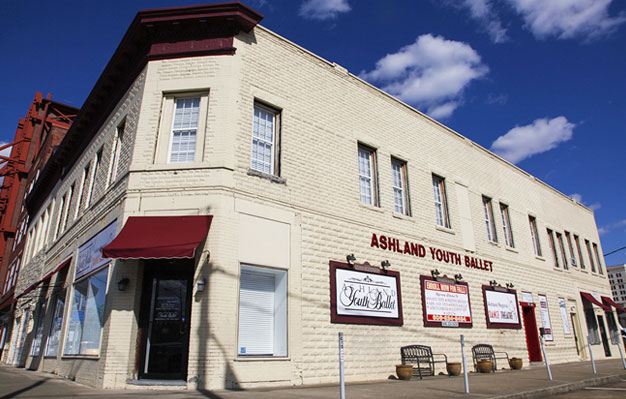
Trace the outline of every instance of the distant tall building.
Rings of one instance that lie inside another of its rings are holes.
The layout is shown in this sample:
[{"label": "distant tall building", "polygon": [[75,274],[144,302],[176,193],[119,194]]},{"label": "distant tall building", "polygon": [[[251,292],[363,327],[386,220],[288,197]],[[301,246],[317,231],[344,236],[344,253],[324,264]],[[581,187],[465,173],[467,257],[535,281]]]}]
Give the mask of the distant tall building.
[{"label": "distant tall building", "polygon": [[0,150],[11,149],[8,157],[0,156],[0,175],[3,179],[0,195],[0,358],[7,341],[11,334],[9,321],[13,319],[12,312],[15,301],[14,292],[20,269],[22,252],[24,244],[24,236],[28,226],[29,218],[24,205],[25,199],[38,179],[40,171],[62,140],[78,110],[73,107],[51,100],[49,94],[45,99],[41,93],[37,93],[24,118],[20,118],[13,142],[0,147]]},{"label": "distant tall building", "polygon": [[[626,264],[619,265],[607,266],[607,270],[612,294],[613,300],[626,309]],[[626,327],[626,312],[619,312],[619,321],[622,326]]]}]

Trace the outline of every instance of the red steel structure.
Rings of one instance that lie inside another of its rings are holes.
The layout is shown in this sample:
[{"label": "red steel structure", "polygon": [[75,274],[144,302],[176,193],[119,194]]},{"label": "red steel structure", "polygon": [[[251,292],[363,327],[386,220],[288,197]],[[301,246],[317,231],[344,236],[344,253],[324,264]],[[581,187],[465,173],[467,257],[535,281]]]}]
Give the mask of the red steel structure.
[{"label": "red steel structure", "polygon": [[3,180],[0,192],[0,327],[4,315],[10,313],[14,300],[14,294],[24,242],[23,237],[28,225],[28,214],[24,204],[25,199],[32,189],[43,167],[65,135],[78,111],[76,108],[51,100],[49,94],[45,99],[41,93],[37,93],[24,118],[20,118],[13,142],[0,146],[0,151],[10,149],[10,156],[0,155],[0,176]]}]

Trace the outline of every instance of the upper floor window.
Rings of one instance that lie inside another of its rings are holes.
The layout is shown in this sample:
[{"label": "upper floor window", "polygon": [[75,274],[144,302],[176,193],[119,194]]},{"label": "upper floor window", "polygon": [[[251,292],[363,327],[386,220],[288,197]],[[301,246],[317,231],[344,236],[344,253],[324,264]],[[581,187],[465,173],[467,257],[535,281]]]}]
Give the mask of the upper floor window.
[{"label": "upper floor window", "polygon": [[[117,177],[121,150],[123,140],[126,126],[126,119],[124,119],[118,126],[115,133],[112,149],[112,153],[110,169],[109,180],[109,184],[113,183]],[[197,115],[196,117],[196,128],[197,126]],[[176,117],[175,119],[175,125],[176,123]],[[194,149],[195,151],[195,144]],[[198,101],[199,104],[199,98]],[[178,102],[177,105],[178,108]]]},{"label": "upper floor window", "polygon": [[560,250],[561,256],[563,260],[563,266],[565,270],[569,270],[569,264],[567,260],[567,257],[563,240],[562,234],[557,232],[556,234],[558,243]]},{"label": "upper floor window", "polygon": [[445,179],[439,176],[433,174],[432,176],[434,195],[434,199],[436,215],[436,219],[437,225],[442,227],[449,228],[451,227],[447,203],[447,196],[445,186]]},{"label": "upper floor window", "polygon": [[585,264],[581,247],[579,239],[580,238],[576,235],[574,235],[574,241],[577,249],[578,257],[580,264],[581,269],[585,269]]},{"label": "upper floor window", "polygon": [[96,178],[100,168],[100,164],[102,159],[103,148],[100,149],[96,154],[91,171],[91,175],[89,179],[89,183],[85,199],[85,206],[86,208],[90,205],[93,198],[93,194],[95,187]]},{"label": "upper floor window", "polygon": [[358,149],[359,180],[360,186],[360,201],[365,204],[378,206],[377,185],[376,174],[377,176],[376,165],[376,154],[375,150],[364,145],[359,144]]},{"label": "upper floor window", "polygon": [[595,256],[597,261],[598,271],[600,274],[604,274],[603,271],[602,264],[599,252],[598,247],[596,243],[593,243],[593,247]]},{"label": "upper floor window", "polygon": [[558,256],[554,238],[553,232],[551,229],[547,229],[547,231],[549,242],[552,252],[554,260],[554,264],[555,268],[560,266],[559,262],[559,258]]},{"label": "upper floor window", "polygon": [[591,266],[591,270],[592,272],[596,272],[595,263],[593,257],[589,240],[586,240],[585,238],[585,243],[587,250],[588,256]]},{"label": "upper floor window", "polygon": [[515,246],[514,243],[513,236],[510,219],[509,209],[508,205],[502,204],[501,202],[500,206],[503,225],[503,229],[505,240],[506,245],[512,248]]},{"label": "upper floor window", "polygon": [[176,98],[175,105],[169,155],[169,163],[175,163],[194,162],[195,158],[196,143],[200,109],[200,97],[190,97],[188,98]]},{"label": "upper floor window", "polygon": [[399,214],[410,215],[409,208],[408,187],[407,170],[406,162],[391,157],[394,195],[394,211]]},{"label": "upper floor window", "polygon": [[488,237],[489,241],[496,242],[498,241],[497,236],[495,225],[493,210],[492,202],[491,198],[483,196],[482,199],[483,203],[485,220],[487,232]]},{"label": "upper floor window", "polygon": [[539,238],[536,220],[536,218],[532,216],[529,216],[529,227],[530,225],[531,238],[535,255],[540,256],[542,256],[542,252]]},{"label": "upper floor window", "polygon": [[254,108],[251,157],[250,169],[272,175],[279,175],[279,168],[278,164],[279,158],[279,136],[280,114],[277,110],[255,102]]},{"label": "upper floor window", "polygon": [[571,262],[574,267],[578,266],[577,265],[574,249],[572,241],[571,235],[569,232],[565,231],[564,233],[566,238],[569,251],[570,259]]}]

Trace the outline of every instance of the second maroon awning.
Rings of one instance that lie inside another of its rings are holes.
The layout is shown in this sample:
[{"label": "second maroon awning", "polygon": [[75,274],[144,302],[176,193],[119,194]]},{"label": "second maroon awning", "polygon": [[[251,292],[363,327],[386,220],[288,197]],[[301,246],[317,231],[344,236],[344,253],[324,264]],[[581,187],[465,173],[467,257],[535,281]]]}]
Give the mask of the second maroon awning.
[{"label": "second maroon awning", "polygon": [[615,302],[612,298],[604,296],[601,297],[601,298],[603,302],[609,305],[609,306],[613,306],[615,309],[620,311],[626,313],[626,309]]},{"label": "second maroon awning", "polygon": [[581,296],[594,304],[607,311],[611,311],[611,309],[609,306],[605,305],[596,299],[593,295],[589,293],[581,292]]},{"label": "second maroon awning", "polygon": [[182,258],[193,258],[197,247],[203,242],[209,230],[212,219],[211,214],[201,216],[151,216],[129,217],[124,227],[113,241],[106,246],[102,248],[102,255],[106,258],[139,259]]}]

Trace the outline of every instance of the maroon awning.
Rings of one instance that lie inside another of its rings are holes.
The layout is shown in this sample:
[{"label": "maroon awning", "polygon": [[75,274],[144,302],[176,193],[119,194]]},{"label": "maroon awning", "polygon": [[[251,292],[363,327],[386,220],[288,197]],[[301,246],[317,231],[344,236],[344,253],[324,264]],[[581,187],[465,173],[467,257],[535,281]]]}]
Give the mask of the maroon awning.
[{"label": "maroon awning", "polygon": [[46,275],[35,283],[31,285],[15,298],[15,300],[16,300],[32,291],[45,281],[50,279],[53,275],[65,267],[69,265],[72,259],[71,257],[70,257],[53,270]]},{"label": "maroon awning", "polygon": [[604,303],[614,307],[618,311],[626,313],[626,309],[615,302],[612,298],[604,296],[601,296],[601,298]]},{"label": "maroon awning", "polygon": [[129,217],[124,227],[113,241],[101,249],[104,258],[138,259],[179,258],[193,258],[197,247],[203,242],[209,230],[212,219],[211,215],[201,216],[151,216]]},{"label": "maroon awning", "polygon": [[581,296],[594,304],[607,311],[611,311],[611,309],[609,306],[605,305],[596,299],[593,295],[589,293],[581,292]]}]

